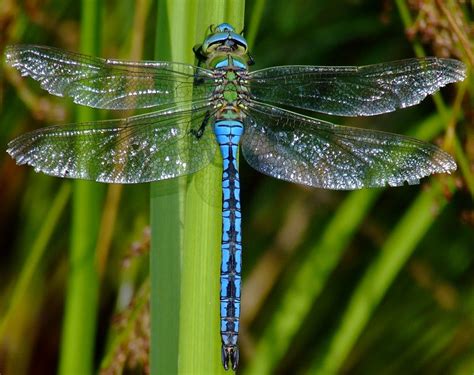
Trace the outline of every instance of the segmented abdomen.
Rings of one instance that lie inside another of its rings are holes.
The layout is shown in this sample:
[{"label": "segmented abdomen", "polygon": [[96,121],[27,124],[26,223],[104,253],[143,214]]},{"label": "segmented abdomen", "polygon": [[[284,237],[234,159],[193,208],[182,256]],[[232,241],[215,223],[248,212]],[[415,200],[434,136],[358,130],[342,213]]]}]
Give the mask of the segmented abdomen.
[{"label": "segmented abdomen", "polygon": [[223,158],[222,197],[222,218],[221,273],[220,278],[221,282],[220,301],[222,349],[224,367],[230,359],[235,368],[238,362],[238,351],[237,344],[239,328],[241,285],[241,256],[242,252],[241,237],[241,221],[240,186],[237,158],[238,145],[244,129],[241,122],[233,120],[217,120],[214,125],[214,130]]}]

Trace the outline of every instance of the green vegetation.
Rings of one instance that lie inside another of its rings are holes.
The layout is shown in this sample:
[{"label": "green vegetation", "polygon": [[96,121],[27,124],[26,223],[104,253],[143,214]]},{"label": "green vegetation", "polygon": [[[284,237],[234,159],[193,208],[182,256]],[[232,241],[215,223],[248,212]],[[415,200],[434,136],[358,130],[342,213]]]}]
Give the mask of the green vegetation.
[{"label": "green vegetation", "polygon": [[[195,175],[178,179],[153,183],[151,189],[151,214],[152,240],[150,269],[152,282],[151,295],[151,373],[193,373],[212,374],[223,371],[220,361],[219,316],[219,297],[220,241],[221,229],[220,194],[210,194],[220,190],[222,174],[220,165],[212,164]],[[169,14],[168,20],[157,25],[156,58],[193,63],[194,57],[190,46],[200,43],[206,35],[209,25],[229,21],[241,28],[243,24],[244,2],[239,0],[228,4],[218,0],[197,0],[188,2],[185,10],[174,1],[162,2],[158,8],[158,20],[161,14]],[[169,35],[168,41],[159,36]],[[206,192],[204,198],[200,192]]]},{"label": "green vegetation", "polygon": [[[363,118],[329,118],[331,122],[409,134],[442,146],[455,157],[459,167],[454,175],[437,175],[422,181],[420,186],[343,192],[310,189],[265,177],[241,162],[244,265],[241,349],[241,374],[301,373],[414,374],[424,373],[469,374],[474,370],[474,293],[472,289],[474,229],[474,160],[473,137],[474,79],[471,73],[464,83],[444,88],[441,93],[417,106],[386,115]],[[0,374],[98,373],[221,373],[219,325],[220,199],[220,165],[213,165],[193,176],[151,184],[120,186],[68,181],[37,174],[30,168],[16,166],[6,153],[0,153],[0,246],[3,258],[0,267]],[[145,0],[64,2],[59,0],[29,3],[29,7],[7,0],[0,6],[1,52],[8,43],[36,43],[120,59],[160,59],[193,63],[192,47],[206,36],[209,25],[225,21],[245,31],[257,68],[287,64],[360,65],[421,55],[451,56],[460,59],[473,69],[473,3],[450,1],[417,2],[405,1],[365,3],[341,0],[303,1],[242,1],[190,0],[185,2]],[[88,110],[41,90],[31,79],[20,79],[16,72],[3,67],[0,83],[0,150],[16,135],[50,124],[127,116],[133,114]]]},{"label": "green vegetation", "polygon": [[[62,329],[59,373],[63,375],[74,374],[88,374],[94,370],[95,342],[97,330],[99,287],[99,277],[96,259],[96,251],[100,228],[100,220],[104,187],[94,182],[78,180],[74,182],[72,204],[71,234],[67,284],[64,317]],[[85,54],[95,55],[100,53],[100,41],[102,26],[102,14],[103,2],[99,1],[81,0],[81,11],[80,51]],[[96,113],[93,109],[85,107],[78,107],[76,119],[80,123],[99,119]]]}]

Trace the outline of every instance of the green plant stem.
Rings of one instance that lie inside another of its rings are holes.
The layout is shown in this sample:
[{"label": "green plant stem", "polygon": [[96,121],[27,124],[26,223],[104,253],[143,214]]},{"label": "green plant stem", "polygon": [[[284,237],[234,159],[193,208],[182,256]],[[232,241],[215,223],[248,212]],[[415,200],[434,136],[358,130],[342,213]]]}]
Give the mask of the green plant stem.
[{"label": "green plant stem", "polygon": [[[101,214],[101,204],[103,193],[103,186],[89,181],[75,181],[73,189],[73,209],[69,273],[62,335],[59,373],[65,375],[78,374],[85,375],[93,373],[95,340],[99,289],[99,280],[95,252]],[[100,49],[100,37],[102,0],[83,0],[81,4],[81,52],[93,55],[99,55]],[[96,119],[93,109],[79,107],[77,117],[79,123]]]},{"label": "green plant stem", "polygon": [[[151,374],[178,373],[215,374],[223,371],[220,361],[219,318],[219,275],[221,222],[220,197],[209,193],[220,189],[222,174],[221,165],[212,164],[186,180],[184,178],[155,183],[151,187],[151,227],[152,231],[150,272],[151,276]],[[157,43],[156,54],[159,59],[167,58],[177,62],[194,63],[192,47],[203,40],[210,25],[228,21],[238,28],[243,26],[244,1],[196,0],[192,1],[169,1],[160,3],[158,10]]]},{"label": "green plant stem", "polygon": [[[151,290],[150,294],[151,326],[150,365],[152,374],[178,374],[179,313],[180,309],[182,242],[182,227],[184,216],[182,206],[184,185],[181,178],[152,183],[150,187],[150,215],[151,229],[150,268]],[[171,45],[168,14],[168,5],[167,1],[160,1],[158,7],[155,53],[155,57],[159,60],[171,60]]]},{"label": "green plant stem", "polygon": [[40,229],[31,248],[31,251],[19,276],[11,297],[7,310],[0,324],[0,337],[5,337],[7,328],[11,322],[25,297],[27,291],[37,271],[50,239],[55,229],[59,228],[58,223],[70,196],[71,190],[70,182],[66,182],[62,184]]},{"label": "green plant stem", "polygon": [[[411,255],[420,241],[446,205],[447,202],[443,195],[443,187],[438,183],[434,183],[429,188],[421,192],[412,204],[407,212],[394,229],[382,248],[379,256],[371,265],[358,285],[343,316],[339,327],[330,342],[328,354],[324,356],[323,362],[314,361],[309,373],[314,374],[335,374],[340,371],[347,356],[376,308],[396,276],[407,260]],[[436,214],[432,211],[436,208]]]},{"label": "green plant stem", "polygon": [[256,37],[263,15],[264,10],[266,5],[266,0],[255,0],[253,8],[251,13],[250,20],[248,26],[248,32],[245,34],[250,50],[254,45]]}]

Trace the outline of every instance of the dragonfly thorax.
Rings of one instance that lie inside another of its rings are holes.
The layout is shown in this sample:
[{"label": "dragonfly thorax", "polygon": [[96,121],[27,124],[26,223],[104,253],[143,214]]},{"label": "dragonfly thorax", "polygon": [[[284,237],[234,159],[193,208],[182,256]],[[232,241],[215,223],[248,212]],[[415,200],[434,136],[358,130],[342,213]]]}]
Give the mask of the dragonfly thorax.
[{"label": "dragonfly thorax", "polygon": [[216,81],[218,84],[214,90],[212,100],[214,107],[218,109],[218,114],[233,112],[238,113],[232,117],[234,118],[242,118],[243,116],[240,110],[246,107],[249,99],[248,83],[247,78],[247,70],[233,69],[228,67],[226,68],[216,69],[214,73]]}]

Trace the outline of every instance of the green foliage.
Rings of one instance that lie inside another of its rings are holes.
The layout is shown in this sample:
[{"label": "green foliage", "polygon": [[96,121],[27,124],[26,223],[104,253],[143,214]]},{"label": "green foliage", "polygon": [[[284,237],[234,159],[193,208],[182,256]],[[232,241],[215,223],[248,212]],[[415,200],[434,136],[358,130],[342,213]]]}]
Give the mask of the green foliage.
[{"label": "green foliage", "polygon": [[[420,186],[350,192],[335,192],[301,187],[260,175],[241,161],[244,253],[241,353],[241,373],[357,373],[366,374],[471,373],[474,367],[473,218],[473,149],[472,116],[474,84],[472,73],[464,83],[444,89],[438,96],[415,107],[372,118],[330,118],[331,122],[409,134],[439,144],[456,157],[459,168],[453,176],[436,176],[423,180]],[[219,203],[220,165],[214,165],[197,175],[151,186],[150,198],[148,185],[98,187],[107,191],[103,204],[87,197],[78,207],[92,212],[74,220],[74,204],[68,204],[72,185],[59,179],[35,174],[30,168],[15,166],[6,153],[0,153],[0,247],[3,251],[0,274],[0,372],[5,374],[54,373],[61,363],[89,357],[82,365],[85,372],[118,373],[214,373],[222,371],[220,361],[218,290],[221,220]],[[257,68],[287,64],[360,65],[421,55],[448,55],[463,60],[472,70],[473,6],[456,1],[442,2],[386,2],[253,0],[245,3],[246,29]],[[203,39],[209,25],[226,21],[243,28],[243,1],[192,0],[185,2],[144,0],[105,2],[101,23],[85,23],[79,3],[56,0],[30,3],[29,7],[7,0],[0,8],[1,50],[7,44],[31,42],[79,51],[82,31],[103,32],[96,40],[102,56],[136,60],[156,58],[193,63],[192,46]],[[69,100],[52,96],[5,67],[0,84],[0,149],[18,134],[49,124],[73,122],[76,108]],[[75,297],[89,308],[89,315],[63,317],[69,296],[71,236],[77,243],[89,239],[97,253],[86,252],[89,276],[82,276],[84,294]],[[86,343],[65,338],[69,323],[83,334]],[[99,118],[128,116],[132,113],[108,113],[93,111]],[[211,192],[203,201],[202,191]],[[77,230],[76,223],[89,227]]]},{"label": "green foliage", "polygon": [[[99,274],[96,259],[96,252],[100,228],[100,221],[104,187],[93,181],[74,181],[72,203],[72,211],[71,234],[66,295],[64,317],[62,329],[60,359],[58,372],[63,375],[72,374],[85,374],[92,373],[94,368],[95,339],[97,330],[99,287]],[[82,0],[81,7],[80,51],[85,54],[98,54],[100,50],[100,39],[102,27],[102,15],[103,2]],[[77,108],[77,122],[83,122],[98,120],[97,114],[90,108]]]},{"label": "green foliage", "polygon": [[[221,214],[219,209],[221,196],[211,193],[219,190],[222,177],[221,166],[212,164],[194,175],[172,181],[160,181],[151,185],[151,212],[152,240],[150,269],[152,282],[151,295],[151,373],[218,373],[223,371],[220,359],[219,318],[219,285]],[[167,57],[173,61],[195,63],[191,47],[201,42],[210,25],[228,21],[242,28],[244,3],[240,1],[225,3],[218,0],[197,0],[188,2],[185,9],[175,2],[171,1],[161,3],[158,9],[158,19],[163,12],[168,15],[167,21],[157,24],[157,39],[156,54],[157,58]],[[163,40],[164,34],[168,39]]]}]

